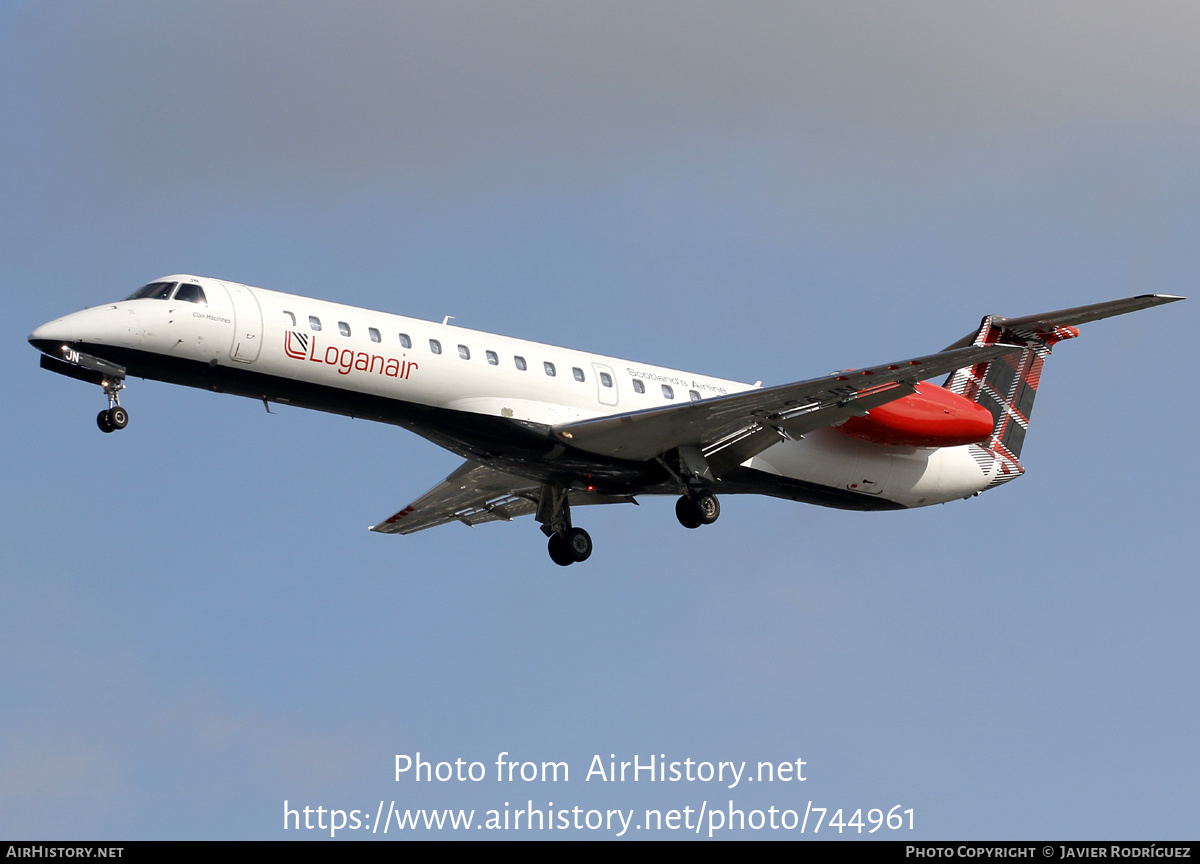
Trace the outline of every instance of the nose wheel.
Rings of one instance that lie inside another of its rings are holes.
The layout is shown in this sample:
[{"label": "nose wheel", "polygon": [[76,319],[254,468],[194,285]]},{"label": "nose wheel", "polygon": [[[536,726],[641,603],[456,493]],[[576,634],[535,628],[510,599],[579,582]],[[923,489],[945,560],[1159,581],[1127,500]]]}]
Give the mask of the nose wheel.
[{"label": "nose wheel", "polygon": [[125,428],[128,423],[128,412],[123,407],[116,405],[109,409],[100,411],[97,417],[97,424],[101,431],[108,433]]}]

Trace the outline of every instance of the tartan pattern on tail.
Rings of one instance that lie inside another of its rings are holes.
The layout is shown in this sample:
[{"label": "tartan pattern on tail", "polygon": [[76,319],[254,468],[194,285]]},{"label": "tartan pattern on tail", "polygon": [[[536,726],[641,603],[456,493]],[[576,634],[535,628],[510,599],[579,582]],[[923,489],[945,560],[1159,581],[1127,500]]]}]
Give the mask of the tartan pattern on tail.
[{"label": "tartan pattern on tail", "polygon": [[992,434],[983,448],[998,460],[1000,469],[990,486],[998,485],[1019,476],[1024,470],[1019,460],[1045,360],[1056,343],[1078,336],[1076,327],[1061,326],[1045,330],[1006,327],[1002,316],[984,317],[974,345],[989,345],[999,342],[1022,346],[1028,349],[955,371],[943,384],[946,388],[987,408],[995,420]]}]

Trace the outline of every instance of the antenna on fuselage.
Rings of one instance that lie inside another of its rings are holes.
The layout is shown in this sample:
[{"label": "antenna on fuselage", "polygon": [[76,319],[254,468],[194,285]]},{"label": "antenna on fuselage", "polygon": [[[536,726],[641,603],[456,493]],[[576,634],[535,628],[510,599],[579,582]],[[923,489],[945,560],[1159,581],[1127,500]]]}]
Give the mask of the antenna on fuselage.
[{"label": "antenna on fuselage", "polygon": [[448,325],[448,322],[454,318],[455,316],[450,315],[446,315],[443,320],[442,324],[444,325]]}]

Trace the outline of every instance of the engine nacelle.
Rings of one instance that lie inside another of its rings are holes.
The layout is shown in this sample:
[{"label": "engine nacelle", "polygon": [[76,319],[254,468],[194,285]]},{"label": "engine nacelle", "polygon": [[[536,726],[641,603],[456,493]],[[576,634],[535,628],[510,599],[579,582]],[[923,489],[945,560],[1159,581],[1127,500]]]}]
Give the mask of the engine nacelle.
[{"label": "engine nacelle", "polygon": [[992,434],[995,421],[991,413],[981,405],[929,382],[916,384],[916,392],[871,410],[864,416],[851,418],[836,428],[845,434],[877,444],[923,447],[941,447],[980,443]]}]

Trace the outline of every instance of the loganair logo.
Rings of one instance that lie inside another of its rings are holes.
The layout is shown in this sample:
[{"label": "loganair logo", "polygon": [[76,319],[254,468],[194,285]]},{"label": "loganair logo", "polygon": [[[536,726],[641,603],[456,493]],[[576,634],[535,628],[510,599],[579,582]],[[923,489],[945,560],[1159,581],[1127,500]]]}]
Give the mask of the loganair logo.
[{"label": "loganair logo", "polygon": [[355,371],[408,380],[412,371],[418,369],[418,363],[378,354],[370,354],[349,348],[339,348],[331,345],[321,349],[315,334],[286,330],[284,334],[284,350],[286,355],[292,359],[334,366],[340,375],[347,375]]}]

